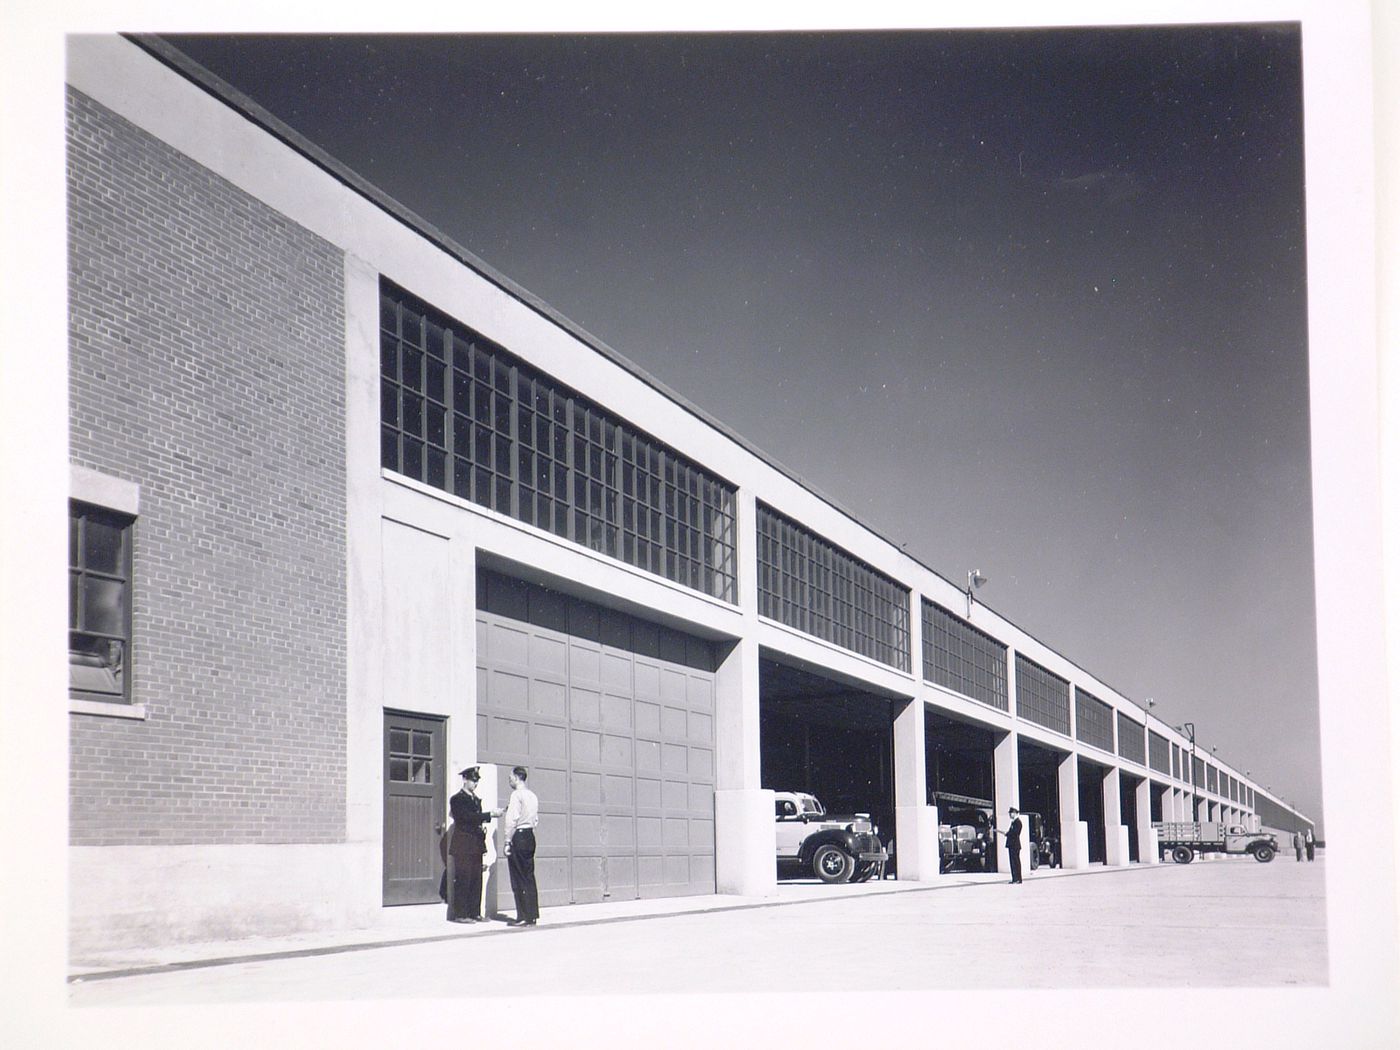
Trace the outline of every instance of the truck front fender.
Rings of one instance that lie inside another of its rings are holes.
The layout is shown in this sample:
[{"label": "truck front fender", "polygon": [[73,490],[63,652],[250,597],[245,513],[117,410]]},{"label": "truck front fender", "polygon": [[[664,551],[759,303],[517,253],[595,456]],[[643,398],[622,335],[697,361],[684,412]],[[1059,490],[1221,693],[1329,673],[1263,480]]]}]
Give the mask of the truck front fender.
[{"label": "truck front fender", "polygon": [[856,850],[850,833],[839,829],[827,829],[814,833],[803,840],[799,852],[799,861],[804,864],[810,863],[816,850],[822,845],[829,844],[836,845],[852,856],[856,855]]}]

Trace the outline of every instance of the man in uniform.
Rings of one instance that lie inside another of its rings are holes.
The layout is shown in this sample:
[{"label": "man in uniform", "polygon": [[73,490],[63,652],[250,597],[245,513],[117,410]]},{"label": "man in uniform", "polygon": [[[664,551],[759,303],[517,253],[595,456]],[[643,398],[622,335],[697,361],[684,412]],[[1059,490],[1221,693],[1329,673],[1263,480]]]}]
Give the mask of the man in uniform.
[{"label": "man in uniform", "polygon": [[511,795],[505,814],[503,833],[504,849],[507,858],[517,915],[506,924],[514,926],[536,926],[539,917],[538,898],[534,867],[534,858],[536,849],[535,828],[538,823],[539,805],[537,795],[527,787],[528,771],[524,766],[515,766],[510,775]]},{"label": "man in uniform", "polygon": [[462,789],[451,797],[449,805],[453,825],[448,846],[449,871],[448,921],[464,923],[483,921],[481,910],[483,863],[486,848],[484,824],[499,813],[484,810],[476,793],[480,778],[479,768],[474,766],[459,771],[463,781]]},{"label": "man in uniform", "polygon": [[1017,807],[1009,807],[1008,814],[1010,820],[1008,828],[1004,834],[1011,873],[1010,884],[1022,884],[1021,856],[1020,858],[1022,822]]}]

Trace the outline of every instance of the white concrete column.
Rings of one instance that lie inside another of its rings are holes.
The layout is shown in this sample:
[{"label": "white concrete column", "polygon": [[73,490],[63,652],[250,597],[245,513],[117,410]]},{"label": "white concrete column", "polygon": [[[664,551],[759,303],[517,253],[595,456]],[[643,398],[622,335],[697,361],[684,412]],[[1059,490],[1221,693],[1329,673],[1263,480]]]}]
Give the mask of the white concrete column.
[{"label": "white concrete column", "polygon": [[1060,813],[1060,837],[1062,866],[1066,869],[1080,869],[1088,866],[1088,849],[1087,826],[1079,819],[1078,776],[1078,757],[1073,751],[1062,756],[1057,771]]},{"label": "white concrete column", "polygon": [[937,827],[927,803],[925,756],[925,714],[923,700],[910,699],[897,706],[893,728],[893,759],[894,765],[896,866],[897,878],[902,881],[933,881],[938,875]]},{"label": "white concrete column", "polygon": [[750,637],[737,642],[720,666],[716,678],[716,780],[715,803],[716,874],[717,892],[753,896],[766,896],[776,894],[776,842],[774,818],[774,792],[760,788],[758,643]]},{"label": "white concrete column", "polygon": [[[997,829],[1004,832],[1009,824],[1008,809],[1014,806],[1019,809],[1019,777],[1018,734],[1011,730],[995,744],[993,754],[994,804],[994,815]],[[1010,869],[1004,835],[995,835],[995,844],[998,872],[1009,876]],[[1022,852],[1023,872],[1029,869],[1029,828],[1023,819],[1022,824]]]},{"label": "white concrete column", "polygon": [[1120,770],[1116,767],[1110,767],[1102,779],[1103,815],[1106,864],[1110,866],[1122,866],[1127,864],[1129,859],[1127,827],[1122,823]]},{"label": "white concrete column", "polygon": [[770,896],[777,893],[774,793],[761,787],[759,654],[757,639],[758,582],[756,536],[756,500],[751,490],[740,489],[736,500],[737,580],[745,632],[721,663],[716,676],[716,776],[715,807],[716,883],[718,892],[752,896]]},{"label": "white concrete column", "polygon": [[1136,785],[1135,794],[1137,835],[1139,848],[1139,863],[1154,864],[1158,862],[1155,830],[1152,826],[1151,811],[1152,785],[1150,778],[1144,778]]}]

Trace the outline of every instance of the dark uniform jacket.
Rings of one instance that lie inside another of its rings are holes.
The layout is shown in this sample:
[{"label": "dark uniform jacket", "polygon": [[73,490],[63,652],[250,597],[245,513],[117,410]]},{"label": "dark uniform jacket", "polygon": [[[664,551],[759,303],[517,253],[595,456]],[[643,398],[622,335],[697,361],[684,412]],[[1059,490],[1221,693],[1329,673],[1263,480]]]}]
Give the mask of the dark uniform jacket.
[{"label": "dark uniform jacket", "polygon": [[1018,816],[1011,823],[1005,833],[1005,842],[1007,850],[1012,850],[1019,851],[1021,847],[1021,840],[1022,822]]},{"label": "dark uniform jacket", "polygon": [[448,849],[448,854],[460,863],[469,859],[479,862],[486,849],[484,824],[491,819],[489,813],[484,813],[480,798],[461,790],[452,796],[449,801],[450,812],[453,822]]}]

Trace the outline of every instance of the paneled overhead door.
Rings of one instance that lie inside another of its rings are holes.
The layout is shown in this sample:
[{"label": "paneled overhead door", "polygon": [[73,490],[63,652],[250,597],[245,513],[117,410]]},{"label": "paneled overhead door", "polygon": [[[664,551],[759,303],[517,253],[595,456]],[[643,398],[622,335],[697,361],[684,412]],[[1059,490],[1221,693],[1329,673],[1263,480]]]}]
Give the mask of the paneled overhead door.
[{"label": "paneled overhead door", "polygon": [[[527,766],[541,806],[536,869],[541,905],[714,893],[714,653],[712,644],[649,622],[494,573],[481,572],[478,591],[478,750],[483,762]],[[503,869],[497,885],[501,907],[512,906],[508,880]]]}]

